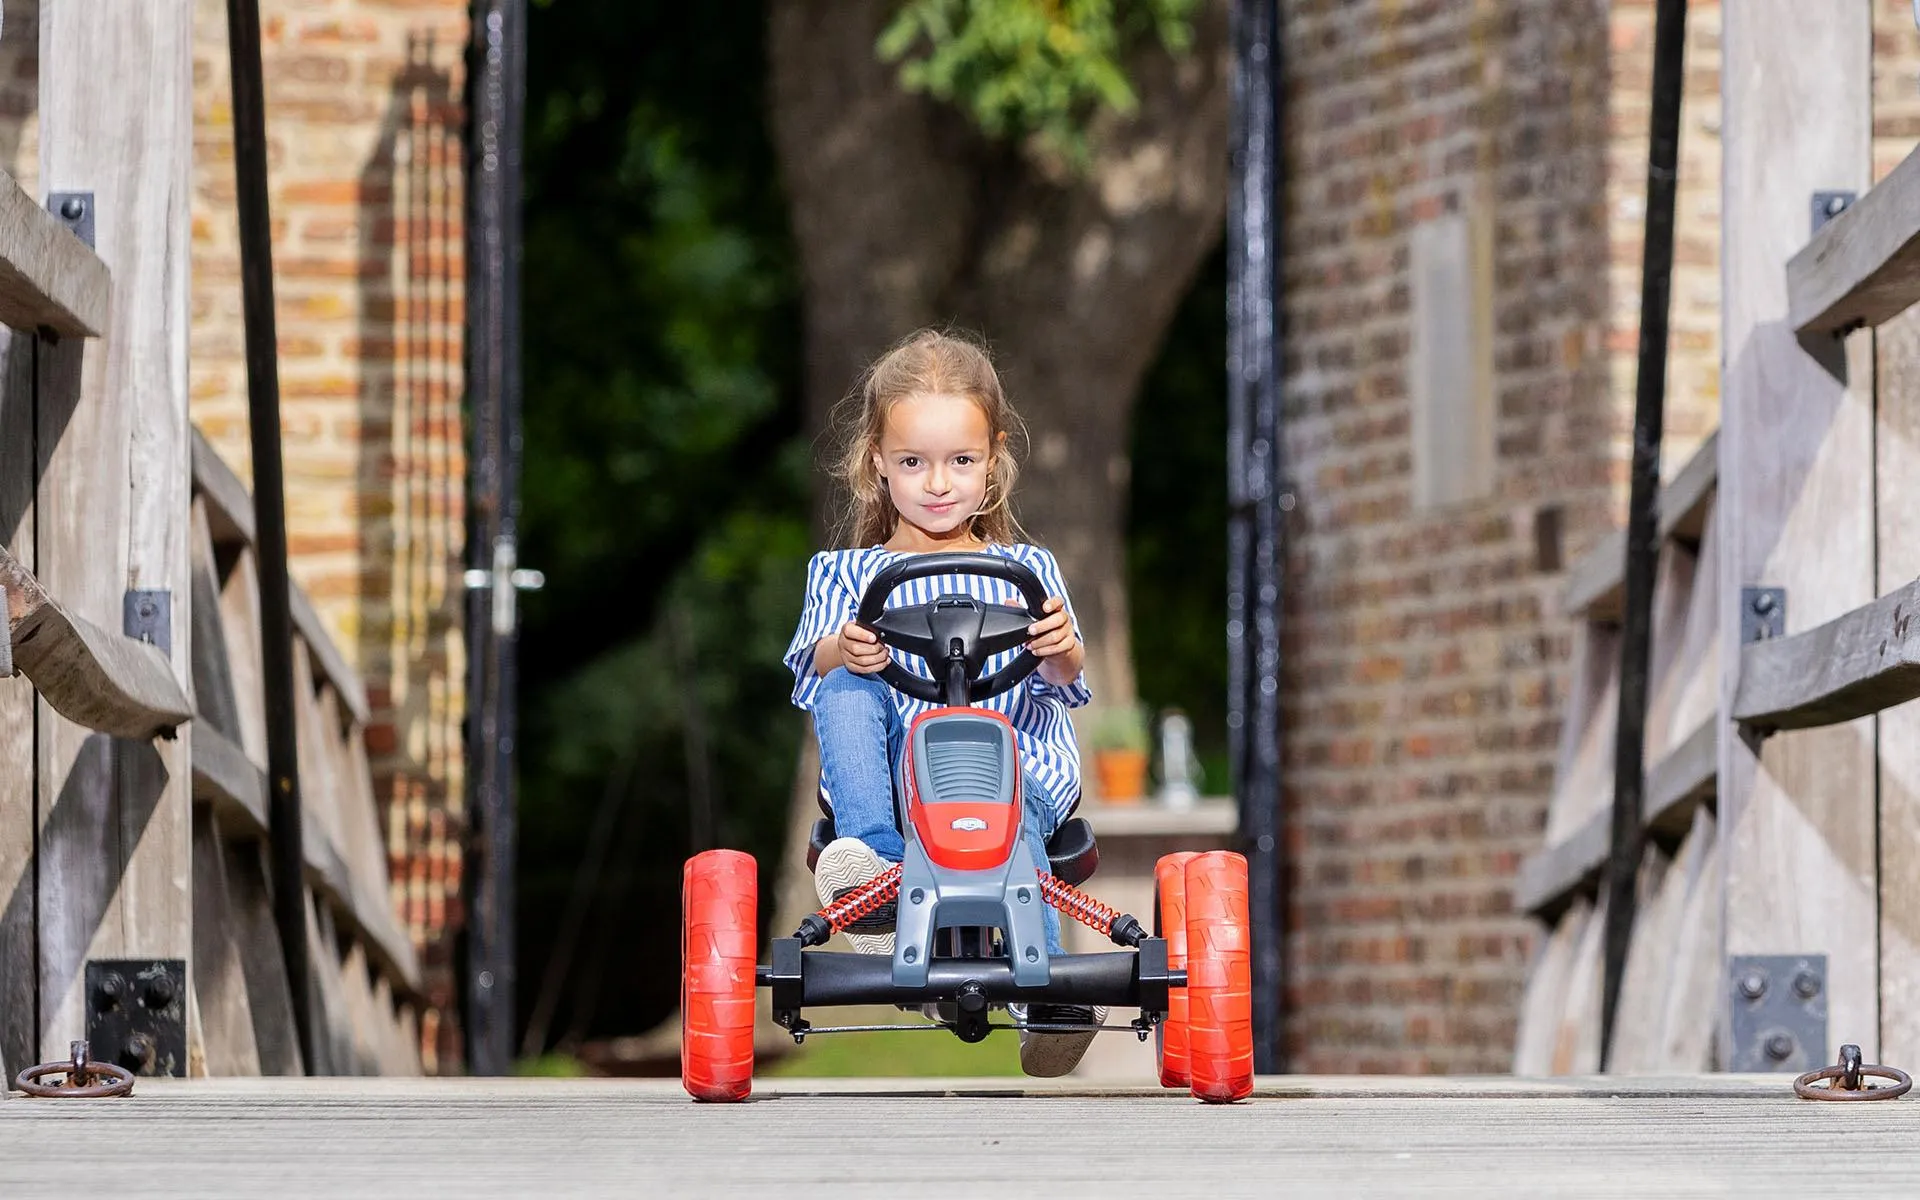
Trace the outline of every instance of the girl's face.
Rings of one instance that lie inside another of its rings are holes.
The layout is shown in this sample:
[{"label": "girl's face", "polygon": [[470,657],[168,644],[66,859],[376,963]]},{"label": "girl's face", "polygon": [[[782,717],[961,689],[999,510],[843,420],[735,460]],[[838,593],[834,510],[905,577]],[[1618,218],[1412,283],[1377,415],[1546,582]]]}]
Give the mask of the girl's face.
[{"label": "girl's face", "polygon": [[921,548],[971,537],[969,519],[984,507],[989,473],[991,432],[983,409],[968,397],[944,394],[916,394],[896,402],[888,413],[874,462],[905,525],[888,544],[899,550]]}]

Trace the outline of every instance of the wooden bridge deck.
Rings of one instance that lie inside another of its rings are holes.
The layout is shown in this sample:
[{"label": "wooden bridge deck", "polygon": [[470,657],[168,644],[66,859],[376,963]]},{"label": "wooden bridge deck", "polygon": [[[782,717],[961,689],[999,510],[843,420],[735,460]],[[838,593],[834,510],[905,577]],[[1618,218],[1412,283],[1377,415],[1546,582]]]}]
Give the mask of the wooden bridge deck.
[{"label": "wooden bridge deck", "polygon": [[766,1081],[744,1106],[695,1106],[670,1081],[385,1079],[141,1081],[135,1097],[111,1101],[0,1100],[0,1194],[82,1187],[91,1194],[136,1197],[405,1197],[650,1196],[909,1197],[1370,1195],[1467,1196],[1769,1196],[1858,1188],[1875,1194],[1920,1195],[1920,1098],[1864,1104],[1798,1101],[1786,1076],[1718,1077],[1658,1080],[1403,1079],[1283,1077],[1263,1079],[1252,1101],[1218,1110],[1158,1091],[1027,1081]]}]

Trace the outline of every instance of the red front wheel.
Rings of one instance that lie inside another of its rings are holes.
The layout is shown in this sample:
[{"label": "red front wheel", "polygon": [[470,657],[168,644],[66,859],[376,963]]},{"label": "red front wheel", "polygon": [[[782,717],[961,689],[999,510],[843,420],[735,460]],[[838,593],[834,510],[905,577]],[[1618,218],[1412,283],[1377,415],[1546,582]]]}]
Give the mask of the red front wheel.
[{"label": "red front wheel", "polygon": [[753,1069],[757,946],[757,868],[751,855],[731,850],[708,850],[687,861],[683,872],[682,1077],[687,1093],[702,1101],[739,1101],[749,1096]]},{"label": "red front wheel", "polygon": [[[1187,963],[1186,866],[1197,855],[1192,852],[1180,852],[1159,857],[1155,867],[1155,934],[1166,939],[1169,970],[1183,970]],[[1160,1081],[1163,1087],[1186,1089],[1190,1086],[1189,1063],[1189,1007],[1187,990],[1173,987],[1168,994],[1168,1010],[1165,1018],[1156,1029],[1156,1044]]]},{"label": "red front wheel", "polygon": [[1185,866],[1184,881],[1187,939],[1186,950],[1189,1072],[1193,1096],[1210,1103],[1226,1103],[1244,1098],[1252,1093],[1254,1072],[1251,1002],[1251,970],[1247,864],[1242,854],[1215,850],[1194,856]]}]

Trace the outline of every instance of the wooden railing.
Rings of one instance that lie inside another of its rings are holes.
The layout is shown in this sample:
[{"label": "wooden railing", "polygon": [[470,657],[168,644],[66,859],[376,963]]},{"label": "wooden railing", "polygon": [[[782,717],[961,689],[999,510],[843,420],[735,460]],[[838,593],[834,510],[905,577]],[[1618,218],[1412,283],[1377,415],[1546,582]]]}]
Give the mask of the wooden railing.
[{"label": "wooden railing", "polygon": [[[314,982],[315,1073],[416,1073],[421,1069],[418,1036],[419,971],[413,946],[396,919],[364,737],[368,711],[362,688],[296,584],[292,594],[296,631],[294,663],[302,797],[302,849],[309,888],[308,937]],[[192,760],[194,798],[207,808],[212,827],[195,833],[219,859],[258,854],[268,837],[265,716],[262,704],[258,582],[254,567],[252,506],[245,487],[196,431],[192,454],[194,494],[194,667],[200,710]],[[287,1008],[285,969],[275,969],[280,949],[264,892],[250,886],[223,895],[217,881],[196,888],[195,922],[216,927],[210,938],[230,937],[231,947],[215,945],[214,960],[229,964],[223,971],[203,956],[197,976],[205,1012],[213,995],[226,1002],[221,1022],[207,1016],[209,1069],[217,1074],[286,1069],[293,1064],[264,1061],[258,1020],[241,1019],[263,1003],[276,1014]],[[256,935],[233,939],[226,932],[240,908],[257,908],[243,921]]]},{"label": "wooden railing", "polygon": [[[1920,705],[1920,476],[1913,468],[1920,413],[1920,149],[1873,183],[1872,10],[1868,0],[1750,0],[1724,12],[1722,232],[1723,378],[1717,495],[1696,567],[1696,601],[1680,623],[1657,601],[1655,639],[1701,620],[1718,658],[1701,676],[1712,684],[1706,722],[1649,767],[1649,850],[1611,1050],[1616,1070],[1800,1070],[1832,1062],[1841,1042],[1857,1043],[1871,1062],[1910,1063],[1920,1058],[1920,938],[1911,916],[1920,909]],[[1520,903],[1554,925],[1529,981],[1519,1068],[1590,1067],[1598,1057],[1598,1026],[1580,1020],[1599,1004],[1591,878],[1612,852],[1605,827],[1566,815],[1558,794],[1546,850],[1527,865]],[[1711,1019],[1711,1054],[1647,1031],[1691,1007]],[[1590,795],[1600,755],[1563,754],[1559,789]],[[1668,858],[1680,822],[1670,799],[1687,792],[1715,803],[1694,808],[1695,832]],[[1605,704],[1589,705],[1586,737],[1604,740]],[[1652,1003],[1647,982],[1663,976],[1669,1004]],[[1713,754],[1711,788],[1700,773]]]}]

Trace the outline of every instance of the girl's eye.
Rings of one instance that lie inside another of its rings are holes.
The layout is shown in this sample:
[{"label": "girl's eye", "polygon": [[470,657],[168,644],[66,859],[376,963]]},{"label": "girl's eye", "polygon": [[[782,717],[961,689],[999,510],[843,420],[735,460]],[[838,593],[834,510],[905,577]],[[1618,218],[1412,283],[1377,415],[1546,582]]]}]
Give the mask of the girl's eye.
[{"label": "girl's eye", "polygon": [[915,456],[906,456],[901,459],[899,464],[902,468],[911,469],[920,465],[920,460]]},{"label": "girl's eye", "polygon": [[974,457],[969,455],[960,455],[955,458],[956,465],[964,466],[971,465],[976,461]]}]

